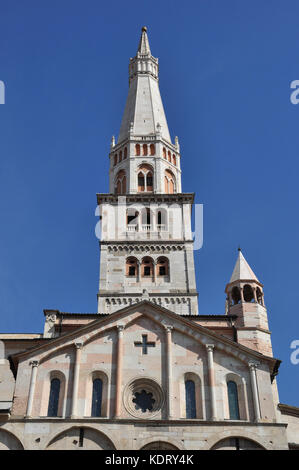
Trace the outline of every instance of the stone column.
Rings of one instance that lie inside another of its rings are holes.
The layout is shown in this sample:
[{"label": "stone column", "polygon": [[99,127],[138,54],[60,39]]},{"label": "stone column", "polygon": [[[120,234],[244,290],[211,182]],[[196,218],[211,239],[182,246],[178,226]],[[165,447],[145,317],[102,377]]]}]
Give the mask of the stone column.
[{"label": "stone column", "polygon": [[240,297],[241,303],[244,303],[244,299],[243,286],[241,286],[240,289]]},{"label": "stone column", "polygon": [[27,418],[31,417],[33,401],[34,397],[35,386],[37,373],[37,369],[39,364],[39,361],[35,360],[30,362],[30,364],[32,367],[31,372],[31,376],[29,390],[27,406],[26,415]]},{"label": "stone column", "polygon": [[210,392],[211,412],[211,420],[216,420],[217,418],[216,406],[215,385],[215,377],[214,368],[213,353],[214,345],[210,344],[206,345],[208,357],[208,368],[209,388]]},{"label": "stone column", "polygon": [[121,397],[122,379],[122,375],[123,353],[123,335],[124,325],[117,325],[118,332],[117,351],[116,377],[115,401],[115,418],[119,418],[121,414]]},{"label": "stone column", "polygon": [[259,422],[261,418],[259,401],[258,390],[257,386],[256,373],[257,364],[253,362],[249,362],[250,376],[251,380],[251,384],[253,399],[254,408],[255,416],[255,421]]},{"label": "stone column", "polygon": [[74,371],[73,382],[72,401],[71,418],[75,418],[77,415],[77,402],[78,396],[79,374],[80,370],[81,354],[83,344],[78,342],[79,343],[75,343],[76,350],[75,351],[75,358]]},{"label": "stone column", "polygon": [[172,393],[172,331],[173,327],[171,326],[165,326],[166,332],[166,361],[167,365],[166,369],[167,389],[167,419],[171,419],[172,417],[172,398],[173,400]]},{"label": "stone column", "polygon": [[257,289],[258,288],[254,287],[253,288],[254,302],[257,303],[258,303],[257,294]]}]

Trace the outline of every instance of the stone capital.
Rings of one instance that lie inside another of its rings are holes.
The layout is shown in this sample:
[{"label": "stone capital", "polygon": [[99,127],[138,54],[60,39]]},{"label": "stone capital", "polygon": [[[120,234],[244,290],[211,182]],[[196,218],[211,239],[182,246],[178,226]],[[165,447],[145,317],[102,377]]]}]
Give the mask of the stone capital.
[{"label": "stone capital", "polygon": [[256,370],[259,364],[259,363],[251,361],[247,363],[249,364],[248,365],[250,370]]},{"label": "stone capital", "polygon": [[32,360],[34,361],[30,361],[29,365],[31,365],[33,367],[38,367],[39,363],[39,361],[37,360]]},{"label": "stone capital", "polygon": [[171,333],[173,329],[173,326],[169,325],[166,325],[164,326],[167,333]]},{"label": "stone capital", "polygon": [[76,348],[77,349],[82,349],[83,347],[83,342],[76,342],[74,343]]},{"label": "stone capital", "polygon": [[208,352],[213,352],[215,346],[213,345],[215,344],[207,344],[205,345]]}]

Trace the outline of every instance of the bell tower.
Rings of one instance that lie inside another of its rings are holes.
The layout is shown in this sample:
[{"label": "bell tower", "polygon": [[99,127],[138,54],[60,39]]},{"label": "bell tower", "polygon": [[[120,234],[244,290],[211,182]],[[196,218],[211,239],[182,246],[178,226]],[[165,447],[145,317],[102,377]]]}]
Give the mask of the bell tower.
[{"label": "bell tower", "polygon": [[237,331],[238,342],[258,351],[266,355],[272,356],[272,349],[267,312],[264,301],[263,286],[254,273],[239,248],[238,251],[238,256],[231,278],[225,289],[227,295],[226,304],[226,310],[227,314],[236,315],[237,319],[235,324]]},{"label": "bell tower", "polygon": [[159,74],[158,59],[152,56],[147,33],[147,28],[143,26],[136,56],[130,59],[129,68],[129,91],[117,141],[112,137],[109,156],[110,162],[109,187],[110,193],[97,195],[101,219],[101,246],[100,278],[98,298],[98,313],[110,313],[141,300],[146,296],[153,302],[181,314],[197,315],[198,311],[193,252],[193,242],[191,228],[191,213],[194,197],[194,193],[182,193],[181,183],[180,148],[178,138],[172,143],[159,89]]}]

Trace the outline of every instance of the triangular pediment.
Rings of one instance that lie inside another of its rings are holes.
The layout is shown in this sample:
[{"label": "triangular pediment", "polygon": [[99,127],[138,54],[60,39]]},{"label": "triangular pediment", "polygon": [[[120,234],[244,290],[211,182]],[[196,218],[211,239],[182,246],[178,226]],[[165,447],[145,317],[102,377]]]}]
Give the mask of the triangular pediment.
[{"label": "triangular pediment", "polygon": [[112,330],[116,330],[119,326],[123,326],[124,332],[127,326],[141,317],[145,317],[165,329],[170,326],[175,330],[194,339],[203,345],[213,344],[215,348],[222,352],[236,357],[243,362],[247,362],[254,358],[275,364],[276,359],[263,355],[214,332],[192,321],[192,317],[189,319],[178,315],[163,307],[158,306],[146,300],[140,302],[120,310],[104,318],[101,318],[79,328],[72,332],[50,340],[47,343],[15,355],[12,358],[15,363],[29,358],[33,358],[42,361],[54,352],[72,346],[78,343],[86,344],[91,342],[96,337],[107,334]]}]

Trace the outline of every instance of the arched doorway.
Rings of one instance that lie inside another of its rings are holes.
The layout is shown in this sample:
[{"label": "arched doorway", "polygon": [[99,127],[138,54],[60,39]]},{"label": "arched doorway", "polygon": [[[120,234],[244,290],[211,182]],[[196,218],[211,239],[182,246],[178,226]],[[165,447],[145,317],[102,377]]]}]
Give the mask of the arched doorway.
[{"label": "arched doorway", "polygon": [[258,443],[252,440],[246,438],[238,437],[229,437],[231,438],[226,438],[216,443],[211,449],[212,450],[264,450],[264,448]]},{"label": "arched doorway", "polygon": [[103,433],[92,428],[84,427],[72,427],[59,434],[51,440],[47,447],[47,450],[115,450],[114,446],[110,439]]},{"label": "arched doorway", "polygon": [[148,444],[141,448],[140,450],[180,450],[175,446],[167,442],[160,441],[156,441]]}]

